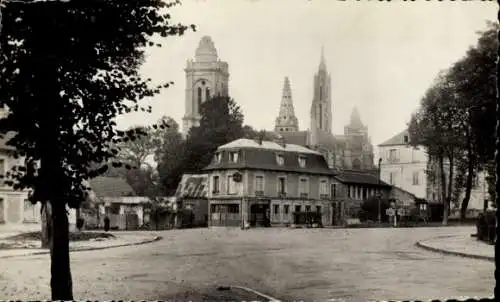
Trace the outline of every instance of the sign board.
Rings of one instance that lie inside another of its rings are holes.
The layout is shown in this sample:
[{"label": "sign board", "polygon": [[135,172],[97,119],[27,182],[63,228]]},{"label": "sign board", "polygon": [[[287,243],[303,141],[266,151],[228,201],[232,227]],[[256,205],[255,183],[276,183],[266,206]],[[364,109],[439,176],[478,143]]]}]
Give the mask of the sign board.
[{"label": "sign board", "polygon": [[386,209],[386,215],[390,216],[394,216],[395,214],[395,213],[394,209],[390,208],[388,209]]}]

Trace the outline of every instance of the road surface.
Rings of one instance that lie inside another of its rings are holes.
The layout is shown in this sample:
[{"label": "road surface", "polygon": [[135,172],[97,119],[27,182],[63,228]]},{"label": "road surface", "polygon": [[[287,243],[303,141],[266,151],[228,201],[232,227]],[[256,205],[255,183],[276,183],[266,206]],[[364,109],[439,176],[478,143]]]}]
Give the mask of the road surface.
[{"label": "road surface", "polygon": [[[218,285],[239,285],[248,287],[283,300],[324,301],[331,299],[342,299],[346,301],[441,299],[448,297],[487,297],[492,295],[494,284],[494,263],[485,261],[442,255],[420,249],[414,245],[416,241],[440,235],[459,234],[467,236],[474,231],[473,227],[450,227],[442,228],[388,229],[256,229],[246,230],[222,228],[182,230],[158,232],[164,239],[152,244],[95,251],[71,253],[71,261],[74,284],[74,298],[78,300],[165,300],[169,299],[184,300],[188,297],[210,297]],[[49,279],[50,266],[48,255],[0,259],[0,298],[4,300],[50,300]]]}]

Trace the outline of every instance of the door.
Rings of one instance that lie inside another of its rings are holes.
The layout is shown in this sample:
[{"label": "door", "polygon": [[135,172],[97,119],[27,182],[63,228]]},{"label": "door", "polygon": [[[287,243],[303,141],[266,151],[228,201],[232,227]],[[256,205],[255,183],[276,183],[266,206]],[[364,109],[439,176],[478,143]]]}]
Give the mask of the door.
[{"label": "door", "polygon": [[4,212],[5,213],[4,207],[5,207],[4,199],[2,198],[0,198],[0,223],[4,223],[5,222],[4,218],[5,216]]}]

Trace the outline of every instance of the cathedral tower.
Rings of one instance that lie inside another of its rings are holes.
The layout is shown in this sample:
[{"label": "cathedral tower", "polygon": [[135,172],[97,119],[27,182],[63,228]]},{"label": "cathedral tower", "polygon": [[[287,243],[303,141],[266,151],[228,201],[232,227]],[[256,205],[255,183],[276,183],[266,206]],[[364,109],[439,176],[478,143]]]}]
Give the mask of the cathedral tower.
[{"label": "cathedral tower", "polygon": [[327,71],[323,48],[321,49],[321,57],[318,71],[314,77],[314,91],[310,114],[311,128],[310,127],[311,135],[310,145],[317,145],[321,133],[332,134],[332,115],[331,92],[331,79],[329,74]]},{"label": "cathedral tower", "polygon": [[202,37],[196,50],[194,60],[188,59],[185,70],[186,78],[185,101],[185,114],[183,118],[183,136],[187,135],[191,127],[198,126],[201,118],[200,113],[201,104],[207,100],[212,96],[216,95],[223,96],[228,96],[228,87],[229,75],[227,62],[221,61],[218,57],[217,51],[212,40],[209,36]]},{"label": "cathedral tower", "polygon": [[298,120],[295,115],[292,96],[290,83],[288,77],[285,77],[282,94],[282,98],[280,106],[279,114],[275,122],[275,132],[299,131]]},{"label": "cathedral tower", "polygon": [[347,140],[348,147],[345,156],[346,163],[348,168],[359,170],[368,170],[374,168],[374,157],[373,146],[370,138],[368,135],[368,127],[362,123],[358,109],[355,106],[351,114],[350,123],[344,127],[344,134]]}]

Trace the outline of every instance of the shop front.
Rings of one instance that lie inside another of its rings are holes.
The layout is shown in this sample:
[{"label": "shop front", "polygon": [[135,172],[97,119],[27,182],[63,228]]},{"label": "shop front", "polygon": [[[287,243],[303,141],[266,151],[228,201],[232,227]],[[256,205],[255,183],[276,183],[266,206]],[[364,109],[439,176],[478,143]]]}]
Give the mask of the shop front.
[{"label": "shop front", "polygon": [[241,200],[210,200],[209,217],[209,226],[241,226]]}]

